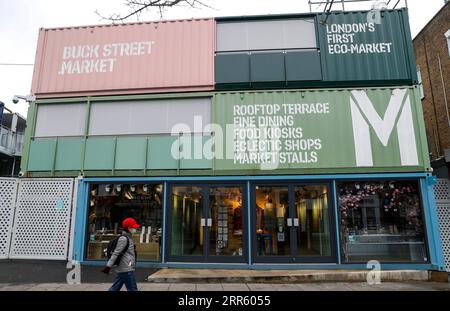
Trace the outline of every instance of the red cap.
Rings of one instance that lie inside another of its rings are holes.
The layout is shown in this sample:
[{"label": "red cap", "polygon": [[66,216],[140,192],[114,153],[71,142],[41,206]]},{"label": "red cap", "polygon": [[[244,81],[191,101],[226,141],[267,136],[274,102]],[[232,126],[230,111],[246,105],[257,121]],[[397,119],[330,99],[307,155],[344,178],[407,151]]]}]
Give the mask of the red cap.
[{"label": "red cap", "polygon": [[140,228],[140,227],[139,223],[138,225],[135,219],[131,218],[127,218],[123,220],[122,225],[123,228]]}]

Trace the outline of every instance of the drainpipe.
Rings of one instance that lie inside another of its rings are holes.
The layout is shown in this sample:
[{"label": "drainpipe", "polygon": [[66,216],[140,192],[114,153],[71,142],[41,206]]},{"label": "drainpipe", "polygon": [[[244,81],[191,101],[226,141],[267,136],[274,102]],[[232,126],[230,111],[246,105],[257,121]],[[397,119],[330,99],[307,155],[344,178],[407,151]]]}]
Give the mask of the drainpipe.
[{"label": "drainpipe", "polygon": [[441,147],[441,140],[438,121],[437,119],[436,104],[434,99],[433,86],[430,70],[430,66],[429,62],[428,53],[425,40],[425,32],[422,37],[422,42],[424,50],[425,57],[427,70],[428,78],[430,86],[431,99],[431,103],[433,110],[434,114],[434,118],[436,126],[437,136],[437,142],[439,146],[437,150],[437,152],[436,159],[440,157],[442,148]]}]

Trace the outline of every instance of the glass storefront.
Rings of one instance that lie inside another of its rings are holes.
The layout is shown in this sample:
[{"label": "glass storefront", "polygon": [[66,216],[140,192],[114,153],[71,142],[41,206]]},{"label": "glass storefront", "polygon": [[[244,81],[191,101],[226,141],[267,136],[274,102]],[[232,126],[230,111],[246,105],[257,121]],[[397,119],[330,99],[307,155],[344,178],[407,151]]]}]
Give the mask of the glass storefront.
[{"label": "glass storefront", "polygon": [[[250,182],[248,190],[245,183],[170,183],[165,192],[161,183],[138,183],[120,184],[116,183],[90,184],[88,205],[86,243],[86,260],[105,260],[104,250],[110,240],[122,233],[120,225],[123,218],[132,217],[142,226],[133,237],[137,249],[138,261],[161,261],[163,229],[166,231],[166,256],[168,262],[247,262],[249,251],[254,262],[261,263],[334,263],[338,262],[336,249],[340,246],[343,263],[366,263],[371,260],[383,262],[428,262],[421,193],[418,180],[379,180],[373,181],[337,181],[335,190],[329,182],[304,183],[299,181],[267,182]],[[163,226],[163,208],[166,209],[167,228]],[[334,206],[338,206],[339,222],[337,227]],[[167,206],[163,207],[164,195],[167,195]],[[338,202],[334,203],[335,192]]]},{"label": "glass storefront", "polygon": [[209,205],[210,217],[212,221],[210,233],[210,256],[242,256],[243,252],[243,222],[242,199],[242,189],[239,187],[213,187],[209,188]]},{"label": "glass storefront", "polygon": [[291,256],[290,233],[287,223],[289,217],[288,210],[288,187],[280,186],[275,186],[271,187],[267,186],[257,186],[256,191],[256,238],[257,256]]},{"label": "glass storefront", "polygon": [[299,187],[295,187],[295,204],[296,214],[299,220],[298,224],[294,223],[297,227],[297,256],[331,256],[329,213],[328,194],[328,187],[324,186],[303,186]]},{"label": "glass storefront", "polygon": [[328,261],[333,262],[332,254],[331,221],[329,203],[329,186],[325,185],[297,184],[293,183],[282,185],[255,185],[255,209],[254,213],[255,229],[255,255],[260,258],[274,258],[281,257],[288,261],[307,261],[316,259],[300,259],[304,258],[327,258]]},{"label": "glass storefront", "polygon": [[104,252],[109,241],[121,234],[121,224],[122,220],[128,217],[133,217],[142,226],[133,236],[139,261],[159,261],[161,256],[162,218],[163,186],[160,184],[91,184],[89,196],[87,246],[86,259],[91,260],[106,260]]},{"label": "glass storefront", "polygon": [[424,232],[424,225],[418,181],[359,181],[357,182],[342,182],[338,183],[339,204],[341,220],[341,245],[345,262],[366,262],[370,260],[377,260],[387,262],[397,262],[402,261],[423,262],[427,261]]},{"label": "glass storefront", "polygon": [[177,256],[184,256],[203,255],[204,236],[201,225],[203,217],[203,195],[202,188],[198,187],[173,187],[172,192],[173,207],[172,214],[171,243],[171,254]]},{"label": "glass storefront", "polygon": [[245,228],[243,208],[242,187],[229,185],[210,186],[203,185],[199,186],[171,186],[171,206],[170,217],[171,221],[170,238],[170,258],[179,258],[218,261],[226,261],[232,258],[243,258]]}]

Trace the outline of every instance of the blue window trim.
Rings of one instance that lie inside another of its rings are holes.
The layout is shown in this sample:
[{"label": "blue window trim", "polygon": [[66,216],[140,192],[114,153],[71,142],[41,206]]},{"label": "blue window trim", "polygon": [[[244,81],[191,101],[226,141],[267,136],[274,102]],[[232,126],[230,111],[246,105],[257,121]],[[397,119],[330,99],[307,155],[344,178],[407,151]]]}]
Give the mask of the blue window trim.
[{"label": "blue window trim", "polygon": [[375,174],[340,174],[330,175],[326,174],[322,175],[321,174],[311,175],[269,175],[247,176],[246,175],[240,176],[203,176],[189,177],[185,176],[181,177],[112,177],[114,178],[106,177],[97,178],[91,177],[82,179],[83,182],[97,183],[110,182],[143,182],[158,181],[162,182],[167,181],[214,181],[218,180],[222,181],[239,180],[251,181],[266,180],[331,180],[354,179],[367,179],[406,178],[425,178],[432,175],[429,173],[387,173],[385,174],[377,173]]},{"label": "blue window trim", "polygon": [[251,219],[251,206],[250,185],[250,181],[247,181],[246,183],[247,201],[246,199],[247,205],[247,221],[248,241],[248,252],[247,250],[248,258],[248,264],[251,265],[252,263],[252,249],[251,238],[252,234]]},{"label": "blue window trim", "polygon": [[[73,248],[73,260],[90,265],[103,265],[104,261],[93,261],[85,260],[85,243],[87,222],[89,183],[147,182],[158,181],[164,183],[164,193],[167,188],[168,182],[175,181],[228,181],[232,180],[241,181],[245,180],[247,185],[247,192],[251,191],[249,185],[251,181],[270,180],[330,180],[336,190],[336,181],[343,180],[388,179],[419,179],[422,195],[430,259],[430,264],[401,263],[387,264],[381,264],[383,269],[398,269],[403,268],[423,270],[432,269],[444,271],[445,267],[440,238],[433,188],[434,177],[429,173],[397,173],[378,174],[348,174],[326,175],[280,175],[258,176],[213,176],[191,177],[142,177],[84,178],[80,180],[78,192],[74,243]],[[184,263],[173,263],[165,261],[165,245],[166,233],[163,229],[162,261],[160,263],[144,262],[138,263],[138,267],[199,267],[234,268],[238,267],[252,269],[367,269],[365,265],[341,263],[340,242],[337,246],[337,264],[304,264],[300,265],[294,264],[285,265],[273,264],[253,264],[250,256],[247,264]],[[340,238],[338,204],[336,198],[336,191],[334,191],[335,200],[336,234],[338,243]],[[163,224],[166,224],[166,211],[163,207]],[[164,195],[164,207],[167,206],[166,195]],[[251,252],[251,243],[249,238],[249,255]],[[247,208],[249,209],[251,205],[248,199]],[[250,222],[250,216],[247,221]]]},{"label": "blue window trim", "polygon": [[335,221],[336,241],[337,245],[336,250],[338,264],[342,264],[341,251],[341,246],[340,225],[339,204],[336,188],[337,190],[336,181],[337,180],[333,180],[332,185],[333,189],[333,194],[334,198],[333,198]]},{"label": "blue window trim", "polygon": [[[294,269],[299,270],[368,270],[367,265],[365,264],[265,264],[247,264],[225,263],[215,263],[169,262],[165,263],[143,262],[137,262],[137,268],[196,268],[201,269],[203,268],[208,269],[212,268],[219,269],[238,269],[261,270],[290,270]],[[435,269],[434,265],[430,264],[400,263],[393,263],[385,264],[381,263],[381,270],[402,270],[406,269],[411,270],[431,270]],[[90,266],[104,266],[107,261],[91,261],[87,260],[81,262],[81,265]]]},{"label": "blue window trim", "polygon": [[427,240],[428,247],[429,249],[430,261],[434,268],[440,271],[445,271],[445,264],[443,255],[442,244],[440,236],[439,225],[437,216],[436,205],[433,186],[436,182],[436,178],[433,176],[429,176],[425,179],[420,179],[420,183],[423,201],[425,221],[426,222]]},{"label": "blue window trim", "polygon": [[84,251],[85,253],[84,247],[85,243],[86,231],[87,221],[86,223],[88,209],[87,208],[88,196],[89,192],[88,191],[89,183],[87,183],[82,180],[81,179],[78,185],[77,205],[76,210],[75,229],[74,233],[73,256],[72,260],[80,262],[84,260],[85,256]]},{"label": "blue window trim", "polygon": [[[166,227],[166,215],[167,215],[166,211],[167,201],[167,197],[166,193],[168,185],[167,181],[165,181],[163,185],[163,203],[162,214],[163,212],[162,219],[162,225],[165,227]],[[165,263],[166,261],[165,255],[166,237],[166,231],[164,227],[163,229],[162,227],[162,236],[161,255],[161,259],[162,263]]]}]

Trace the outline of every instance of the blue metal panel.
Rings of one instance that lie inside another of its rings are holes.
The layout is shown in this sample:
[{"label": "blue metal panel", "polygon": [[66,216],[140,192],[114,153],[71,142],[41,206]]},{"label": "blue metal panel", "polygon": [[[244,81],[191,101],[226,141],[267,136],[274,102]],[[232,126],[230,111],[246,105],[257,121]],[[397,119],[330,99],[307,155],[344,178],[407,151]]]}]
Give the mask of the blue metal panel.
[{"label": "blue metal panel", "polygon": [[251,266],[252,262],[252,243],[251,245],[252,236],[251,215],[251,204],[250,187],[250,183],[248,180],[246,184],[247,190],[247,216],[247,223],[248,229],[247,227],[248,235],[248,262]]},{"label": "blue metal panel", "polygon": [[[84,264],[90,264],[99,265],[105,263],[101,261],[83,261],[86,228],[88,192],[88,184],[98,182],[112,182],[164,181],[164,191],[167,191],[167,185],[169,181],[185,181],[246,180],[247,194],[250,199],[250,181],[262,180],[332,180],[334,193],[334,204],[336,224],[338,264],[295,264],[291,265],[269,264],[253,264],[251,260],[251,219],[250,214],[251,204],[248,198],[247,203],[248,213],[249,253],[248,264],[183,263],[165,263],[165,249],[166,233],[163,229],[162,263],[153,263],[147,262],[139,263],[138,266],[145,267],[169,267],[192,268],[267,269],[368,269],[364,264],[342,264],[341,260],[339,238],[340,240],[338,204],[336,189],[336,180],[379,179],[420,179],[422,194],[425,220],[427,225],[427,234],[431,264],[400,263],[396,264],[382,264],[382,269],[411,269],[415,270],[444,269],[444,263],[439,235],[432,183],[432,176],[428,173],[391,173],[387,174],[353,174],[331,175],[296,175],[250,176],[178,177],[149,177],[123,178],[119,177],[113,178],[86,178],[81,181],[79,186],[76,225],[76,235],[74,241],[74,259],[80,261]],[[163,223],[166,224],[166,213],[167,199],[164,195]]]},{"label": "blue metal panel", "polygon": [[434,196],[434,191],[433,186],[436,182],[435,176],[430,176],[426,179],[421,179],[420,182],[422,192],[423,206],[424,213],[426,225],[427,237],[427,242],[429,250],[430,260],[431,264],[437,269],[441,271],[445,271],[445,265],[442,248],[442,243],[440,238],[438,221],[436,208],[436,204]]},{"label": "blue metal panel", "polygon": [[72,260],[78,261],[80,262],[84,260],[84,255],[85,237],[87,222],[87,212],[88,188],[88,184],[81,179],[78,186],[77,205],[76,210],[75,229],[75,233],[73,247],[73,256]]},{"label": "blue metal panel", "polygon": [[332,179],[341,180],[372,179],[408,178],[424,178],[432,175],[429,173],[385,173],[387,174],[378,173],[376,174],[346,174],[338,175],[340,174],[332,175],[280,175],[258,176],[222,176],[182,177],[131,177],[85,178],[85,182],[99,182],[97,183],[108,182],[113,180],[116,182],[124,182],[167,181],[213,181],[217,180],[224,181],[235,181],[242,180],[246,181],[248,180],[252,181],[267,180],[334,180]]},{"label": "blue metal panel", "polygon": [[[172,268],[203,269],[238,269],[261,270],[368,270],[366,264],[300,264],[256,264],[252,265],[244,264],[205,263],[190,263],[174,262],[162,264],[163,263],[143,262],[137,262],[137,268]],[[421,270],[432,270],[433,266],[429,264],[394,263],[396,264],[381,264],[381,270]],[[107,261],[84,261],[80,264],[88,266],[104,266]]]},{"label": "blue metal panel", "polygon": [[335,180],[333,180],[332,184],[333,190],[332,188],[334,198],[333,199],[333,204],[335,219],[336,240],[336,245],[338,264],[341,264],[341,257],[340,228],[340,222],[339,207],[337,194],[336,189],[337,189]]},{"label": "blue metal panel", "polygon": [[162,251],[161,249],[162,255],[162,263],[165,263],[165,255],[166,235],[166,218],[167,212],[166,214],[167,204],[167,199],[168,183],[166,182],[164,182],[163,189],[163,207],[162,211],[163,213],[162,226],[163,224],[164,228],[162,228]]}]

